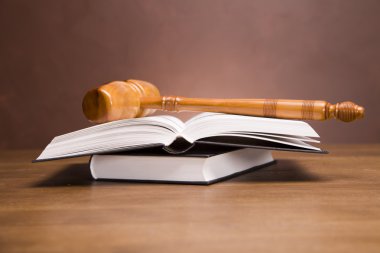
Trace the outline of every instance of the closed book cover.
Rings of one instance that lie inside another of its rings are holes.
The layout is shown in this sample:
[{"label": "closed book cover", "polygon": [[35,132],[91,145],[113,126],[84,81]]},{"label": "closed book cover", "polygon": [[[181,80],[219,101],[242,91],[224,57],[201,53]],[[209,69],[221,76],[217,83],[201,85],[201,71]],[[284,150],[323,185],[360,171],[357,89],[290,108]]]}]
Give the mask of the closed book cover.
[{"label": "closed book cover", "polygon": [[273,158],[269,150],[245,148],[244,149],[219,147],[212,149],[200,149],[180,155],[172,155],[156,148],[148,149],[143,152],[138,151],[105,155],[93,155],[90,162],[91,173],[94,179],[122,180],[152,182],[186,183],[193,184],[209,184],[233,177],[241,174],[270,164],[274,162]]}]

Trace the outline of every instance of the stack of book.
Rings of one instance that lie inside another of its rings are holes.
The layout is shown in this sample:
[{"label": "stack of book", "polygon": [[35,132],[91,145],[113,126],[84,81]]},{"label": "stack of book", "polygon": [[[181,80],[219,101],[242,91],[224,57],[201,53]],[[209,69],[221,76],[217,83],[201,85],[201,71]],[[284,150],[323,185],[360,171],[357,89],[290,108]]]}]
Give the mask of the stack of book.
[{"label": "stack of book", "polygon": [[91,173],[94,179],[103,179],[166,182],[201,184],[209,184],[247,172],[274,162],[270,150],[322,153],[326,152],[311,144],[319,142],[319,136],[310,125],[301,121],[265,118],[215,113],[202,113],[185,122],[173,116],[156,116],[116,121],[95,126],[55,137],[35,161],[44,161],[81,156],[91,155],[90,164]]}]

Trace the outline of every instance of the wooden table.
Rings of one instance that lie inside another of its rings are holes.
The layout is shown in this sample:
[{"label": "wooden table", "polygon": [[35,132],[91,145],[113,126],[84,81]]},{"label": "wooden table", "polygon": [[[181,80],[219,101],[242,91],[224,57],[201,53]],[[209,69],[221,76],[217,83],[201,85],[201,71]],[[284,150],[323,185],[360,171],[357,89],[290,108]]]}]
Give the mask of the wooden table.
[{"label": "wooden table", "polygon": [[29,162],[37,156],[38,151],[0,151],[0,252],[67,252],[74,251],[103,252],[300,252],[380,252],[380,145],[326,146],[331,155],[316,155],[285,152],[275,152],[274,156],[279,160],[277,164],[234,179],[209,186],[202,186],[93,181],[90,176],[86,158],[80,158],[34,164]]}]

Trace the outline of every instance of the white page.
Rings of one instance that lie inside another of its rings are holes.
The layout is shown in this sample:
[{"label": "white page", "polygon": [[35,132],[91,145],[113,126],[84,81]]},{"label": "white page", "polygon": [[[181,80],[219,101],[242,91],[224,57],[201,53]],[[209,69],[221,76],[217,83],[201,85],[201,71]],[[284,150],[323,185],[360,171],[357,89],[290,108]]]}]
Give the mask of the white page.
[{"label": "white page", "polygon": [[314,150],[320,150],[320,148],[318,148],[298,140],[290,139],[286,140],[279,138],[273,138],[275,137],[270,138],[262,136],[247,135],[239,134],[217,134],[219,135],[209,136],[212,137],[224,136],[227,137],[241,137],[254,139],[268,141],[270,142],[283,144],[291,146],[297,147]]},{"label": "white page", "polygon": [[120,129],[121,127],[134,126],[144,126],[144,125],[148,126],[155,125],[167,127],[169,129],[173,132],[181,132],[185,128],[185,124],[180,120],[176,117],[163,115],[164,116],[156,116],[140,118],[132,119],[120,120],[106,123],[97,125],[58,136],[54,138],[54,142],[58,142],[66,140],[70,140],[76,137],[90,135],[94,133],[99,133],[103,131],[109,131],[112,129]]},{"label": "white page", "polygon": [[239,116],[227,114],[209,113],[203,113],[186,122],[186,128],[181,133],[182,136],[190,142],[194,142],[195,140],[207,137],[212,135],[213,136],[230,132],[238,132],[275,134],[299,136],[314,137],[320,137],[307,123],[301,121],[277,119],[265,118],[246,116]]},{"label": "white page", "polygon": [[315,139],[304,136],[283,135],[275,134],[258,133],[254,132],[252,133],[240,132],[231,132],[229,133],[236,134],[240,134],[258,136],[262,136],[278,138],[283,139],[289,140],[287,139],[293,140],[297,140],[301,141],[306,142],[320,143],[320,141]]},{"label": "white page", "polygon": [[121,120],[94,126],[59,136],[55,137],[49,145],[45,149],[37,159],[47,159],[59,157],[66,157],[74,155],[82,155],[122,149],[126,149],[129,147],[143,146],[155,144],[159,144],[168,145],[173,142],[177,135],[185,126],[183,122],[176,118],[171,116],[155,116],[135,119]]}]

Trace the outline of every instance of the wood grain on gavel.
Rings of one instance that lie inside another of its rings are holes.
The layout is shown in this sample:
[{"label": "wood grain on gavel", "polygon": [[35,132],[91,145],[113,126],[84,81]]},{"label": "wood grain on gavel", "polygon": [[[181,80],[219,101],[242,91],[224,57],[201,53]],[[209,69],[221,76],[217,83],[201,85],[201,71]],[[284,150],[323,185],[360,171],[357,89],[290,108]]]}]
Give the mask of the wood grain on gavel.
[{"label": "wood grain on gavel", "polygon": [[146,116],[152,114],[155,110],[176,111],[192,111],[215,112],[276,118],[307,120],[323,120],[334,118],[348,122],[364,117],[364,108],[351,102],[344,102],[333,105],[325,101],[315,100],[294,100],[272,99],[219,99],[197,98],[189,98],[174,96],[167,96],[161,97],[158,89],[152,84],[148,82],[137,80],[130,80],[126,81],[116,81],[103,85],[96,89],[88,91],[82,102],[83,111],[88,120],[98,123],[102,123],[116,120],[134,118]]}]

